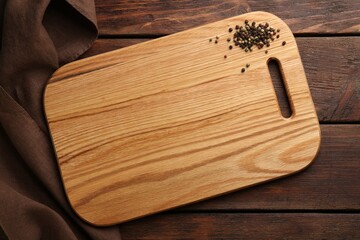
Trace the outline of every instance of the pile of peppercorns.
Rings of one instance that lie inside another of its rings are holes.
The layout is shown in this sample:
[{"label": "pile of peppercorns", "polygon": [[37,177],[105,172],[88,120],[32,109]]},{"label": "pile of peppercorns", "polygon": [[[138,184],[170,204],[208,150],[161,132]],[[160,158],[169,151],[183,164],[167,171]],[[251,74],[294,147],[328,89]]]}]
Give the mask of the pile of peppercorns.
[{"label": "pile of peppercorns", "polygon": [[[256,25],[256,22],[252,22],[250,25],[248,20],[245,20],[245,26],[236,25],[235,30],[233,35],[233,39],[234,45],[239,47],[245,50],[245,52],[252,51],[252,47],[256,46],[259,49],[263,48],[264,46],[269,47],[271,42],[280,37],[279,33],[280,29],[275,30],[274,28],[270,27],[268,23]],[[229,30],[230,34],[233,30],[230,26]],[[228,42],[232,41],[228,39]],[[286,43],[284,41],[284,46]]]},{"label": "pile of peppercorns", "polygon": [[[227,38],[227,42],[229,42],[229,50],[231,50],[235,47],[238,47],[242,49],[246,52],[252,52],[254,47],[261,49],[264,47],[270,47],[271,42],[275,40],[280,38],[280,29],[275,29],[269,26],[269,23],[261,24],[256,24],[256,22],[252,22],[251,25],[248,20],[245,20],[245,25],[243,26],[236,25],[234,30],[231,26],[228,30],[230,34],[233,32],[233,38]],[[216,35],[215,44],[217,44],[220,38]],[[287,43],[283,40],[282,44],[284,47]],[[243,73],[245,72],[245,68],[242,68],[241,71]],[[246,64],[247,69],[251,64]],[[267,54],[269,50],[265,50],[265,54]],[[224,55],[225,60],[227,57],[227,55]],[[212,42],[212,39],[209,39],[209,42]],[[234,46],[230,42],[233,42]]]}]

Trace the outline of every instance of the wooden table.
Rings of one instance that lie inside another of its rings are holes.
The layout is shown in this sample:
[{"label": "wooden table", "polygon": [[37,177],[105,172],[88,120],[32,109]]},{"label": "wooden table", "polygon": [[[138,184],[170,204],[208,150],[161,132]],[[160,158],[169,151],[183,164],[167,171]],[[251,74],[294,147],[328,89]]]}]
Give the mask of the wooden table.
[{"label": "wooden table", "polygon": [[82,58],[138,43],[193,27],[251,11],[261,10],[273,13],[285,20],[295,34],[322,129],[322,145],[315,163],[305,171],[293,176],[181,208],[126,223],[119,226],[124,239],[201,239],[205,238],[230,239],[360,239],[360,1],[351,0],[335,1],[278,1],[224,0],[220,1],[192,0],[163,1],[157,0],[125,1],[117,0],[96,0],[100,37],[93,46]]}]

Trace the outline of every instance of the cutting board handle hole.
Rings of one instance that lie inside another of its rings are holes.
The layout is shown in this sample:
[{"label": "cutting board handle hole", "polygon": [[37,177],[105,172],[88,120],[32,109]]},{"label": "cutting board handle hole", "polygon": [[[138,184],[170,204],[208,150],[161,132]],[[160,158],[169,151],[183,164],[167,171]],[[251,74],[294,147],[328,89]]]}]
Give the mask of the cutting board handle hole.
[{"label": "cutting board handle hole", "polygon": [[292,116],[293,112],[291,106],[289,97],[285,81],[284,83],[284,78],[282,68],[281,70],[281,65],[278,59],[274,58],[270,58],[268,61],[268,67],[271,78],[274,88],[277,100],[279,107],[281,113],[284,118],[289,118]]}]

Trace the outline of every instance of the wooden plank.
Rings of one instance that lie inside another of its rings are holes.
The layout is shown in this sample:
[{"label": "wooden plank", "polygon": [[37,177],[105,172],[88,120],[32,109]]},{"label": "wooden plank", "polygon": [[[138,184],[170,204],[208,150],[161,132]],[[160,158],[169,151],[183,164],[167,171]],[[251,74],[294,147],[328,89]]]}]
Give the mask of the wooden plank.
[{"label": "wooden plank", "polygon": [[[310,89],[317,112],[318,117],[321,122],[358,122],[360,119],[360,84],[359,80],[360,72],[360,37],[322,37],[320,38],[296,38],[302,59]],[[143,42],[150,39],[99,39],[89,51],[81,57],[84,58],[105,52]],[[285,99],[280,99],[281,104]]]},{"label": "wooden plank", "polygon": [[[300,171],[311,163],[319,149],[320,139],[320,129],[295,40],[290,30],[283,21],[271,14],[263,12],[253,12],[119,50],[68,64],[57,70],[49,81],[44,96],[44,106],[68,198],[75,211],[86,220],[97,225],[105,225],[117,223],[179,206],[282,177]],[[272,37],[276,35],[276,28],[282,37],[273,39],[266,47],[247,51],[238,47],[232,50],[227,39],[234,35],[228,28],[249,18],[253,19],[252,32],[263,39],[267,30],[256,28],[255,22],[270,25]],[[294,114],[286,120],[281,115],[271,82],[267,63],[269,58],[276,58],[280,64]]]},{"label": "wooden plank", "polygon": [[217,1],[199,0],[195,1],[191,0],[167,1],[155,0],[126,1],[115,0],[95,0],[100,34],[108,35],[135,34],[150,34],[157,35],[170,34],[194,27],[213,22],[244,13],[252,11],[268,11],[282,18],[290,27],[295,34],[330,34],[334,33],[353,34],[360,34],[360,1],[349,0],[331,1],[322,0],[318,1],[302,1],[300,3],[289,0],[282,1],[278,0],[259,1],[247,0],[229,0]]},{"label": "wooden plank", "polygon": [[360,239],[360,214],[324,214],[310,213],[306,214],[302,213],[242,213],[214,214],[208,213],[206,214],[166,214],[154,216],[120,225],[120,231],[124,240],[131,239],[237,239],[289,239],[293,240],[314,239]]}]

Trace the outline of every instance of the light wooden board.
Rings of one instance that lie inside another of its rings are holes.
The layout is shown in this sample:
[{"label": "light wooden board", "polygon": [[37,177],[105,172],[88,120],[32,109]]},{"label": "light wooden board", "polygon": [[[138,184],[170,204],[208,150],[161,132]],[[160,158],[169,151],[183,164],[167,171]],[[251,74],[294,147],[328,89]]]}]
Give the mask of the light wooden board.
[{"label": "light wooden board", "polygon": [[[96,225],[111,225],[204,199],[291,174],[304,168],[314,159],[320,145],[320,129],[295,40],[290,30],[283,21],[271,14],[263,12],[253,12],[143,43],[71,63],[56,71],[46,88],[44,99],[45,109],[66,192],[70,202],[77,214],[87,221]],[[272,27],[281,28],[281,39],[273,42],[265,55],[264,49],[246,53],[238,48],[229,51],[226,38],[232,36],[228,31],[228,25],[242,24],[245,19],[261,23],[269,22]],[[271,58],[276,58],[280,62],[293,113],[287,120],[281,116],[266,62]],[[209,38],[220,37],[219,44],[209,43]],[[244,74],[240,70],[247,62],[251,65]],[[282,41],[288,42],[285,46],[280,45]]]}]

